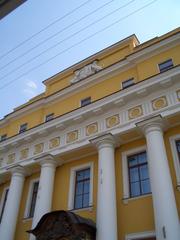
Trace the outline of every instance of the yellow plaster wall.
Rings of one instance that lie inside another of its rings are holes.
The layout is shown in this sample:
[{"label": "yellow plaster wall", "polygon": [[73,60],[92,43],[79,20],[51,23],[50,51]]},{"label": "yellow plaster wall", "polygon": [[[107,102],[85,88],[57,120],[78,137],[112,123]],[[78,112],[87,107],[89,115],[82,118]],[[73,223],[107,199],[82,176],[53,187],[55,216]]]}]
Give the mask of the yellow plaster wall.
[{"label": "yellow plaster wall", "polygon": [[179,55],[180,49],[180,45],[165,51],[161,53],[151,57],[137,64],[138,80],[139,81],[140,81],[154,75],[159,73],[159,71],[158,64],[167,60],[168,59],[172,58],[173,62],[175,66],[179,64],[180,64],[180,53]]},{"label": "yellow plaster wall", "polygon": [[[158,67],[158,63],[162,62],[170,58],[172,58],[175,66],[176,65],[180,64],[180,54],[179,56],[180,49],[180,45],[170,49],[139,63],[134,67],[125,71],[114,77],[112,77],[102,82],[88,88],[80,90],[79,92],[68,97],[68,96],[64,99],[50,105],[45,106],[41,109],[35,111],[31,113],[19,118],[12,121],[5,127],[0,127],[0,135],[7,133],[9,137],[14,135],[18,133],[20,125],[27,122],[28,124],[28,129],[38,125],[44,122],[44,116],[50,113],[54,113],[56,117],[58,116],[78,108],[80,107],[80,100],[87,97],[91,96],[93,102],[97,100],[113,93],[121,89],[121,82],[130,78],[134,76],[135,82],[143,80],[151,76],[159,73]],[[131,51],[126,49],[130,48],[126,46],[126,47],[109,56],[102,58],[102,64],[106,65],[110,64],[120,58],[124,56],[125,52]],[[68,76],[63,78],[65,79],[55,81],[50,88],[46,94],[49,94],[63,86],[67,86],[67,82],[71,78]]]}]

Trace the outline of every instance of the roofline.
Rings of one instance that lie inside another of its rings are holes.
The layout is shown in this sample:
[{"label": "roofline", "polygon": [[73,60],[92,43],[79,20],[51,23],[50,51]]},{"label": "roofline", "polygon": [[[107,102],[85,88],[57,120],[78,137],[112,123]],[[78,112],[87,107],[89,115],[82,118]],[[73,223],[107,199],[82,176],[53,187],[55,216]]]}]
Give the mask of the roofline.
[{"label": "roofline", "polygon": [[97,58],[97,56],[104,53],[108,50],[112,50],[110,49],[114,48],[120,44],[122,44],[122,43],[130,40],[134,38],[137,42],[139,45],[140,43],[140,42],[135,34],[133,34],[129,36],[109,46],[99,51],[94,54],[93,54],[82,60],[74,64],[69,67],[68,67],[52,76],[52,77],[49,78],[44,80],[43,83],[43,84],[47,85],[46,84],[51,81],[58,75],[63,74],[71,70],[77,69],[79,65],[80,65],[86,62],[91,61]]}]

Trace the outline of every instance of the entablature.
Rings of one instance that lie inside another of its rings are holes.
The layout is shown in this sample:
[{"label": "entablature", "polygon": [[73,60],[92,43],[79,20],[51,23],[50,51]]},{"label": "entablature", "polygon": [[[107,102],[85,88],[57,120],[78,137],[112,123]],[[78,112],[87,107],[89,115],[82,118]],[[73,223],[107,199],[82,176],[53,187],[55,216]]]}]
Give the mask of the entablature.
[{"label": "entablature", "polygon": [[[123,142],[121,135],[126,132],[133,131],[136,129],[136,123],[148,118],[161,114],[161,116],[167,119],[167,127],[169,118],[180,113],[180,67],[177,67],[167,72],[153,77],[145,81],[140,82],[132,87],[116,93],[95,102],[82,108],[73,111],[44,124],[42,124],[19,135],[10,138],[5,141],[0,143],[0,161],[1,165],[0,170],[0,175],[7,172],[8,167],[18,163],[24,166],[29,166],[35,163],[35,159],[43,154],[49,154],[58,157],[66,153],[90,146],[89,140],[103,134],[111,133]],[[135,137],[135,138],[143,136],[139,133],[134,136]],[[179,124],[178,120],[177,122],[173,124]],[[168,127],[172,127],[171,123]]]}]

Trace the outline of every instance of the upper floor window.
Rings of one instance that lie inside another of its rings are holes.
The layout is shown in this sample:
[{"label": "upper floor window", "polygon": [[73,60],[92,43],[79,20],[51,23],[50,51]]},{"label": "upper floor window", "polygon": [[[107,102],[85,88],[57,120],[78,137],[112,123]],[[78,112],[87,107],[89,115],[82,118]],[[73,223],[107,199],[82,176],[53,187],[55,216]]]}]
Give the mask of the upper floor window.
[{"label": "upper floor window", "polygon": [[87,98],[81,100],[81,107],[85,106],[91,103],[91,97],[87,97]]},{"label": "upper floor window", "polygon": [[45,120],[45,122],[47,122],[53,119],[54,117],[54,113],[53,113],[46,115]]},{"label": "upper floor window", "polygon": [[23,123],[25,124],[20,125],[19,133],[25,132],[27,129],[28,124],[27,123]]},{"label": "upper floor window", "polygon": [[7,134],[3,134],[5,135],[1,135],[0,138],[0,142],[5,141],[7,138]]},{"label": "upper floor window", "polygon": [[163,62],[158,64],[160,72],[163,72],[173,67],[173,63],[172,59],[169,59]]},{"label": "upper floor window", "polygon": [[150,193],[151,192],[150,185],[148,169],[147,157],[146,152],[142,152],[131,156],[128,156],[128,166],[129,180],[130,196],[133,197],[134,197]]},{"label": "upper floor window", "polygon": [[6,203],[9,190],[10,189],[6,188],[2,197],[2,199],[0,209],[0,222],[1,222],[3,215]]},{"label": "upper floor window", "polygon": [[90,168],[88,168],[76,172],[75,192],[74,199],[74,209],[78,209],[87,207],[89,206],[89,202],[90,186]]},{"label": "upper floor window", "polygon": [[134,78],[131,78],[122,82],[122,89],[128,88],[129,87],[133,85],[134,85]]},{"label": "upper floor window", "polygon": [[30,185],[28,196],[26,207],[25,214],[25,218],[32,218],[34,215],[35,208],[37,196],[38,192],[39,182],[38,180],[32,180],[31,184]]}]

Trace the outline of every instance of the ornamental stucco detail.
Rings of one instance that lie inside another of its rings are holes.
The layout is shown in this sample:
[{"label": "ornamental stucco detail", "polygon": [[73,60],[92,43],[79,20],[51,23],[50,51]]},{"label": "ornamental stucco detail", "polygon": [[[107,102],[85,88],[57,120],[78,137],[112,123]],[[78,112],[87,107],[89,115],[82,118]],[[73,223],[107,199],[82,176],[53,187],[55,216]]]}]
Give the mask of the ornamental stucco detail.
[{"label": "ornamental stucco detail", "polygon": [[129,119],[134,119],[139,117],[143,115],[143,110],[141,105],[137,106],[128,110],[128,113]]},{"label": "ornamental stucco detail", "polygon": [[89,136],[94,134],[98,132],[98,123],[96,122],[91,124],[87,126],[86,127],[86,136]]},{"label": "ornamental stucco detail", "polygon": [[83,79],[100,71],[101,69],[102,71],[102,67],[98,65],[98,61],[93,61],[93,62],[87,65],[80,69],[75,71],[74,74],[75,75],[73,79],[69,82],[74,83],[75,83]]},{"label": "ornamental stucco detail", "polygon": [[165,96],[163,96],[159,98],[153,100],[152,103],[153,110],[157,110],[165,107],[168,105],[167,100]]},{"label": "ornamental stucco detail", "polygon": [[49,149],[52,149],[57,147],[60,146],[60,137],[57,137],[50,139],[49,144]]},{"label": "ornamental stucco detail", "polygon": [[114,115],[110,117],[106,118],[106,126],[107,128],[111,128],[119,124],[120,123],[119,116],[117,113],[116,115]]},{"label": "ornamental stucco detail", "polygon": [[42,153],[44,148],[44,143],[38,143],[40,144],[36,144],[34,147],[34,155]]}]

